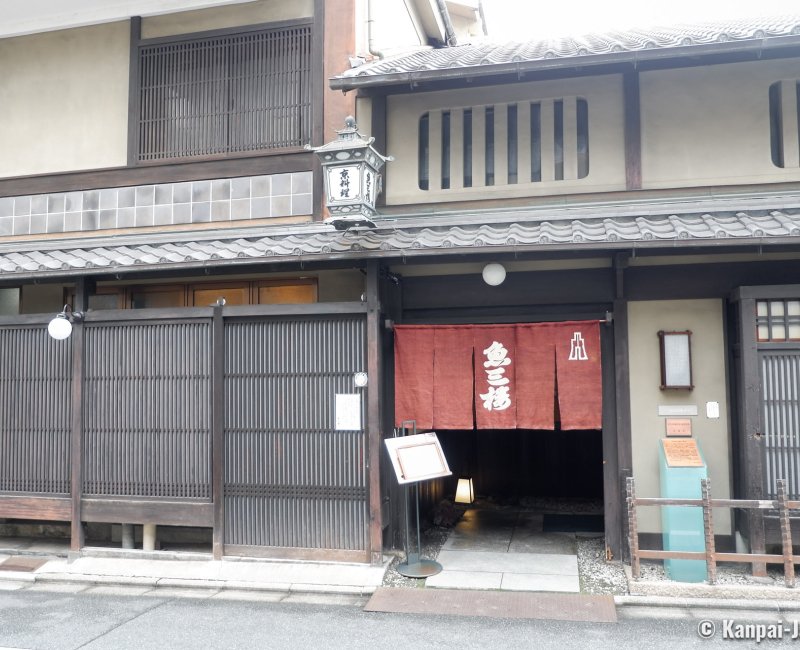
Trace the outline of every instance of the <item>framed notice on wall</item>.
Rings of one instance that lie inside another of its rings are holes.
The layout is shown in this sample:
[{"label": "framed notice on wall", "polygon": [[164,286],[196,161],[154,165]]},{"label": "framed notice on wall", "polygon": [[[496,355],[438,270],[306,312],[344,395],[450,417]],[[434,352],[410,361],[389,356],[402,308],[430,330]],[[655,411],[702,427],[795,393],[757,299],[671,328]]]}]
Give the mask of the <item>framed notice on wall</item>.
[{"label": "framed notice on wall", "polygon": [[661,440],[663,446],[664,454],[668,467],[703,467],[705,464],[698,448],[696,440],[689,438],[666,438]]},{"label": "framed notice on wall", "polygon": [[439,440],[434,432],[415,435],[384,439],[399,484],[404,484],[422,481],[452,475],[445,458]]}]

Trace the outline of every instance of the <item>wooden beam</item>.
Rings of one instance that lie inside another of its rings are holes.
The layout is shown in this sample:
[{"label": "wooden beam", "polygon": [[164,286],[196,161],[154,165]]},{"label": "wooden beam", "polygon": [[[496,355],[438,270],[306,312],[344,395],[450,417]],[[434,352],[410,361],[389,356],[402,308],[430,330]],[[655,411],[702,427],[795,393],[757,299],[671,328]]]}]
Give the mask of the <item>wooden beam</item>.
[{"label": "wooden beam", "polygon": [[0,518],[52,521],[70,521],[72,516],[72,499],[67,497],[49,497],[17,496],[1,495],[0,500]]},{"label": "wooden beam", "polygon": [[224,395],[224,329],[223,306],[215,306],[213,310],[212,329],[212,484],[213,520],[212,550],[214,559],[221,560],[223,555],[224,537],[224,410],[225,406]]},{"label": "wooden beam", "polygon": [[82,519],[88,522],[106,522],[111,523],[122,522],[134,524],[149,524],[183,526],[210,527],[214,524],[214,504],[196,502],[124,499],[85,498],[82,501]]},{"label": "wooden beam", "polygon": [[133,167],[121,167],[0,179],[0,197],[104,188],[225,178],[238,176],[261,175],[308,171],[313,169],[315,154],[299,150],[266,154],[262,152],[234,157],[197,159],[190,161],[174,161],[165,163],[143,164]]},{"label": "wooden beam", "polygon": [[382,441],[381,430],[382,357],[379,290],[381,269],[377,261],[369,261],[367,267],[367,371],[368,375],[366,431],[368,450],[368,493],[369,515],[369,538],[370,560],[375,566],[382,563],[383,544],[382,539],[382,520],[380,478],[380,457]]},{"label": "wooden beam", "polygon": [[364,563],[368,561],[368,554],[364,551],[306,548],[236,545],[225,545],[223,553],[227,556],[260,557],[265,558],[318,561],[337,562]]},{"label": "wooden beam", "polygon": [[623,75],[625,164],[626,172],[626,190],[637,190],[642,188],[641,149],[641,110],[639,80],[639,71],[634,69],[626,71]]}]

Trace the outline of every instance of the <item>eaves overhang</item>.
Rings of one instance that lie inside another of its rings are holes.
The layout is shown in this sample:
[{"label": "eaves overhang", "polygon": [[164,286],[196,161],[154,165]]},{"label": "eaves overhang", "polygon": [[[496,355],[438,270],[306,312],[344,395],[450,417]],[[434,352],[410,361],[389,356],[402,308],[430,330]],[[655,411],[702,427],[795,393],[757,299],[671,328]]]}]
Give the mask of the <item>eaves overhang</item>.
[{"label": "eaves overhang", "polygon": [[757,41],[699,46],[684,46],[661,50],[646,50],[631,52],[613,52],[608,54],[575,56],[566,58],[511,62],[425,70],[402,70],[367,76],[332,77],[329,81],[331,89],[344,91],[392,86],[416,87],[422,84],[451,81],[457,79],[474,81],[481,78],[509,76],[520,78],[538,72],[565,70],[585,70],[589,73],[593,68],[625,65],[637,68],[646,63],[674,61],[676,65],[689,60],[696,61],[703,58],[742,55],[749,55],[754,59],[766,58],[783,50],[787,51],[800,49],[800,36],[791,36],[778,39],[764,39]]},{"label": "eaves overhang", "polygon": [[442,258],[454,255],[476,255],[561,253],[568,254],[605,251],[720,249],[759,247],[800,246],[800,194],[772,198],[758,197],[713,201],[714,209],[698,210],[699,204],[604,204],[574,208],[536,208],[441,215],[408,215],[377,219],[377,229],[339,232],[318,223],[267,229],[117,236],[75,240],[0,243],[0,282],[7,285],[27,280],[68,278],[77,276],[110,277],[142,272],[153,273],[223,268],[252,268],[256,266],[341,261],[357,264],[366,259]]},{"label": "eaves overhang", "polygon": [[537,72],[587,70],[600,67],[627,66],[640,67],[661,63],[683,65],[704,60],[738,60],[790,55],[800,47],[800,14],[785,16],[711,24],[592,34],[586,36],[524,42],[496,43],[485,41],[448,48],[422,48],[418,51],[368,63],[331,78],[329,87],[345,91],[354,89],[393,86],[417,87],[422,84],[451,81],[456,79],[474,81],[487,77],[523,77]]}]

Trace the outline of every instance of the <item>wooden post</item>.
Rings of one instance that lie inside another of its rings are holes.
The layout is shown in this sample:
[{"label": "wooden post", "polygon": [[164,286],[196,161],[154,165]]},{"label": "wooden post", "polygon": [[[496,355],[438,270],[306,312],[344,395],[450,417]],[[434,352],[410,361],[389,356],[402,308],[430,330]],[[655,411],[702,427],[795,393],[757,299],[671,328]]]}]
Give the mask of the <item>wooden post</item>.
[{"label": "wooden post", "polygon": [[140,83],[139,47],[141,39],[141,16],[132,16],[130,20],[129,35],[129,90],[128,113],[127,158],[127,163],[130,168],[138,163],[139,148],[140,92]]},{"label": "wooden post", "polygon": [[382,523],[380,480],[381,424],[382,362],[381,355],[379,287],[380,283],[380,267],[377,260],[370,260],[367,264],[366,293],[367,303],[367,370],[368,374],[366,431],[368,455],[368,468],[369,540],[370,560],[373,565],[381,565],[383,560]]},{"label": "wooden post", "polygon": [[708,584],[715,584],[717,578],[716,561],[715,544],[713,526],[713,513],[711,503],[710,479],[701,479],[701,488],[704,528],[704,534],[707,568]]},{"label": "wooden post", "polygon": [[614,355],[614,333],[611,327],[602,324],[601,330],[602,384],[603,399],[602,416],[603,491],[604,503],[606,560],[623,559],[625,545],[624,528],[624,486],[619,482],[618,455],[618,433],[616,427],[616,385]]},{"label": "wooden post", "polygon": [[[744,498],[760,500],[764,498],[764,445],[761,427],[761,391],[756,334],[756,307],[754,298],[743,298],[740,302],[740,343],[739,376],[741,384],[740,395],[742,414],[739,435],[744,464],[741,476],[744,483]],[[763,513],[758,509],[748,509],[747,514],[750,551],[755,554],[764,554],[766,550],[766,539]],[[754,562],[752,566],[752,575],[762,577],[767,576],[767,565],[763,562]]]},{"label": "wooden post", "polygon": [[224,323],[221,305],[215,305],[213,309],[212,324],[212,476],[213,527],[212,540],[212,551],[214,560],[221,560],[223,555],[224,539],[224,495],[223,491],[224,473]]},{"label": "wooden post", "polygon": [[[81,519],[82,484],[83,476],[83,399],[85,332],[82,320],[74,322],[71,336],[72,348],[72,379],[71,390],[72,410],[70,444],[71,490],[71,531],[70,552],[78,553],[84,545],[84,532]],[[76,282],[73,312],[85,312],[88,307],[88,290],[86,278],[79,278]]]},{"label": "wooden post", "polygon": [[787,491],[785,479],[777,479],[777,492],[781,530],[782,545],[785,579],[785,586],[792,588],[795,586],[795,578],[791,528],[788,505],[787,504]]},{"label": "wooden post", "polygon": [[629,527],[629,541],[631,560],[632,577],[639,580],[640,576],[639,546],[638,543],[638,529],[636,515],[636,508],[635,485],[633,476],[627,479],[627,499]]},{"label": "wooden post", "polygon": [[642,186],[641,151],[641,114],[639,80],[639,73],[635,69],[624,72],[623,77],[624,111],[625,119],[624,141],[625,151],[626,183],[626,190],[640,190]]}]

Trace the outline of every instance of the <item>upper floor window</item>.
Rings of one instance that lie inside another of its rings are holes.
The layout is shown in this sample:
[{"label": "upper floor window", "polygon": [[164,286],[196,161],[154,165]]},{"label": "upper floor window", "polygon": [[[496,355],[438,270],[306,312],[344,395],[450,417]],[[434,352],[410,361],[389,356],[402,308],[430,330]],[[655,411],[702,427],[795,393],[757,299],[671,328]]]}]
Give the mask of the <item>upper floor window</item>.
[{"label": "upper floor window", "polygon": [[[418,128],[418,187],[423,190],[434,189],[455,189],[582,179],[589,174],[589,127],[588,104],[585,99],[572,97],[538,102],[521,102],[426,112],[420,117]],[[433,179],[432,168],[439,172]]]},{"label": "upper floor window", "polygon": [[145,44],[139,48],[139,105],[138,160],[145,161],[299,147],[310,141],[311,132],[311,26],[303,24],[286,28],[261,30],[198,38],[177,38],[168,42]]},{"label": "upper floor window", "polygon": [[785,300],[756,300],[756,312],[757,342],[777,342],[796,341],[800,340],[800,300],[793,299]]},{"label": "upper floor window", "polygon": [[800,81],[790,80],[773,83],[769,89],[770,136],[771,154],[773,164],[778,167],[797,167],[800,163]]}]

